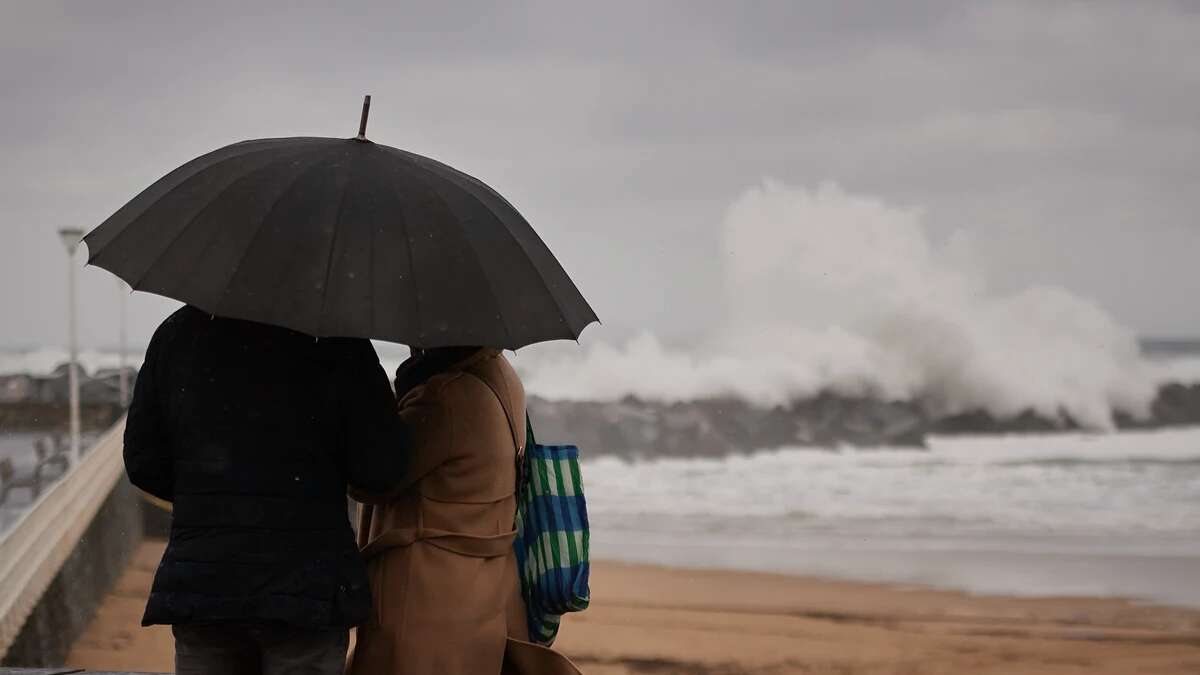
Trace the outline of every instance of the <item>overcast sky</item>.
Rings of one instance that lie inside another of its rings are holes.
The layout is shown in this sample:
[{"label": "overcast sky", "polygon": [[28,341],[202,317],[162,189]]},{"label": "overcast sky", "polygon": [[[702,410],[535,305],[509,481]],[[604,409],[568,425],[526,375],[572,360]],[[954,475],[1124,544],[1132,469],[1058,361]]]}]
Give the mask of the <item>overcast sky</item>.
[{"label": "overcast sky", "polygon": [[[606,323],[595,335],[617,339],[645,329],[676,342],[710,332],[721,319],[721,218],[738,195],[768,177],[799,187],[834,181],[845,190],[920,212],[936,243],[966,234],[977,245],[988,276],[1001,288],[1053,283],[1099,302],[1121,322],[1146,335],[1200,335],[1200,12],[1183,3],[1105,2],[459,3],[57,3],[0,1],[0,347],[64,343],[66,261],[54,231],[63,225],[90,229],[162,174],[201,153],[246,138],[297,135],[352,136],[363,93],[372,93],[371,138],[437,158],[484,179],[518,206],[559,257]],[[102,270],[82,272],[82,342],[96,347],[116,343],[117,283]],[[139,294],[130,299],[132,342],[143,342],[172,304]]]}]

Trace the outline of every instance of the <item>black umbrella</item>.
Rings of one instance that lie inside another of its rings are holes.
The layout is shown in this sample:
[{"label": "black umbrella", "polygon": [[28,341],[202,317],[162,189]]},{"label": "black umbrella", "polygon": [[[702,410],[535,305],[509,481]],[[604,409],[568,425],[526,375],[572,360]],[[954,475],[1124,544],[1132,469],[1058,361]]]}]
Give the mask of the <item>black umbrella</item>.
[{"label": "black umbrella", "polygon": [[154,183],[86,236],[90,264],[109,270],[137,289],[176,299],[217,315],[279,325],[316,336],[370,337],[423,347],[481,345],[514,349],[540,341],[576,338],[597,317],[547,247],[513,206],[483,182],[432,159],[365,140],[368,96],[357,139],[306,137],[251,140],[227,146],[190,161]]}]

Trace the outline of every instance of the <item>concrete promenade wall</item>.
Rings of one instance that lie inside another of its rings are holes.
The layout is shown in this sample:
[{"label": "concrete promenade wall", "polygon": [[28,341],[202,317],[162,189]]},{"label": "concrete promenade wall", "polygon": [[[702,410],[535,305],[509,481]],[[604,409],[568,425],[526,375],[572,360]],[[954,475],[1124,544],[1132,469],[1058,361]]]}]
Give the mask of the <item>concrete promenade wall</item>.
[{"label": "concrete promenade wall", "polygon": [[43,495],[0,541],[0,666],[61,667],[72,644],[81,636],[99,606],[128,564],[131,554],[143,539],[144,519],[142,498],[124,475],[120,449],[121,423],[84,454],[80,463]]},{"label": "concrete promenade wall", "polygon": [[142,539],[142,503],[138,491],[123,477],[114,488],[81,539],[30,614],[0,664],[7,666],[49,667],[63,664],[72,645],[82,634],[106,595],[112,588],[128,564],[130,556]]}]

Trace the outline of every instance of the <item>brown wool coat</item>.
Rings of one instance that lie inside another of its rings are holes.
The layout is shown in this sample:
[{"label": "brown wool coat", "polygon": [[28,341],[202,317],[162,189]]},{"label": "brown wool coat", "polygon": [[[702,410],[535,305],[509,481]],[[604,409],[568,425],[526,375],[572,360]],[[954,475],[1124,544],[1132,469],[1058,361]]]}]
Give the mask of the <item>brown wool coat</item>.
[{"label": "brown wool coat", "polygon": [[347,672],[351,675],[411,675],[564,674],[579,673],[569,661],[555,652],[528,644],[524,608],[512,545],[516,481],[514,431],[521,446],[525,441],[525,392],[514,370],[499,351],[482,350],[401,395],[400,412],[409,433],[410,475],[398,495],[383,503],[362,505],[359,518],[359,545],[367,559],[375,606],[373,618],[359,629]]}]

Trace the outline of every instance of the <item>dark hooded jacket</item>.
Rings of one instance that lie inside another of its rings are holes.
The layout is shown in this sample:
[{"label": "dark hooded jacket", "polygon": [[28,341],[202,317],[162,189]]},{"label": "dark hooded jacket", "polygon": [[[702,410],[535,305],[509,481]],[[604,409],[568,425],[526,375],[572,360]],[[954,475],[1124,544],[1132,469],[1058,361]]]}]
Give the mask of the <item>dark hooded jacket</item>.
[{"label": "dark hooded jacket", "polygon": [[347,515],[347,488],[366,494],[386,494],[403,479],[403,447],[395,398],[369,340],[320,339],[262,324],[213,317],[187,306],[169,317],[154,334],[137,381],[126,424],[124,456],[129,477],[136,486],[174,504],[170,540],[155,577],[143,621],[144,625],[208,622],[272,622],[313,628],[348,627],[362,622],[371,612],[370,590]]}]

